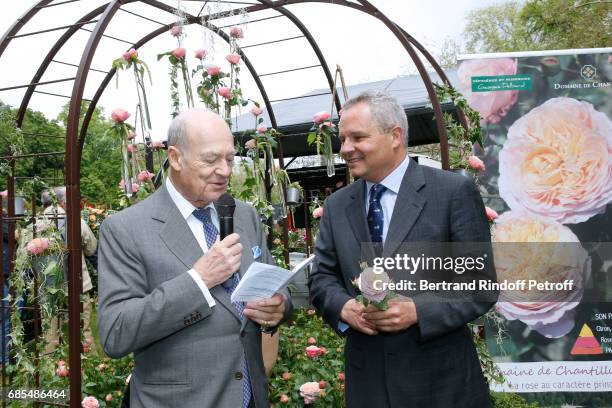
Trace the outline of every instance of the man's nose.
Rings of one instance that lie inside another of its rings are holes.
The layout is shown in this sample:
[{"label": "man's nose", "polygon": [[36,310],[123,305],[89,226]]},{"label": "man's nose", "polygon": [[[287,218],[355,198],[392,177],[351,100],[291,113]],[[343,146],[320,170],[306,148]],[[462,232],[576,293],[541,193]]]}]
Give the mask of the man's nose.
[{"label": "man's nose", "polygon": [[350,153],[354,151],[354,148],[351,142],[347,139],[346,139],[342,142],[341,146],[340,151],[341,156],[346,156],[350,154]]},{"label": "man's nose", "polygon": [[231,175],[232,169],[232,164],[227,162],[228,161],[224,160],[223,161],[217,168],[217,174],[221,176],[228,177]]}]

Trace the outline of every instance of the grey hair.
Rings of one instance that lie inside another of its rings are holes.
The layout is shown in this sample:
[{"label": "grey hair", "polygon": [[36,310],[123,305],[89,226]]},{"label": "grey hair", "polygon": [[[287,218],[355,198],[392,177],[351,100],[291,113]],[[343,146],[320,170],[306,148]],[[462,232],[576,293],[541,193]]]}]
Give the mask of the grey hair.
[{"label": "grey hair", "polygon": [[62,204],[66,202],[66,188],[65,186],[61,186],[59,187],[55,187],[53,190],[57,199],[58,204]]},{"label": "grey hair", "polygon": [[355,105],[362,103],[366,103],[370,108],[372,120],[380,132],[388,132],[396,126],[402,128],[404,145],[408,147],[408,120],[405,112],[396,99],[389,92],[375,91],[366,91],[348,100],[343,106],[343,110],[347,110]]},{"label": "grey hair", "polygon": [[46,189],[42,191],[41,196],[41,202],[43,206],[43,207],[47,207],[51,205],[52,204],[52,200],[51,193],[48,189]]},{"label": "grey hair", "polygon": [[173,146],[177,147],[181,152],[186,153],[188,149],[187,130],[187,124],[186,115],[180,114],[174,118],[170,124],[168,131],[167,137],[167,141],[168,147]]}]

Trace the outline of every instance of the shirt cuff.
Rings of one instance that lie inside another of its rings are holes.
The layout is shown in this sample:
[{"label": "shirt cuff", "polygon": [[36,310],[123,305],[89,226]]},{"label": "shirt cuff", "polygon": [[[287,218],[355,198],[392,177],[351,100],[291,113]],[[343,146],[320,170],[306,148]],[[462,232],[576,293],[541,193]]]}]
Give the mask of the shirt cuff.
[{"label": "shirt cuff", "polygon": [[338,324],[338,330],[343,333],[344,333],[347,329],[348,331],[349,325],[342,321],[339,321]]},{"label": "shirt cuff", "polygon": [[200,289],[208,304],[212,308],[216,304],[214,299],[210,293],[210,292],[203,280],[199,274],[195,269],[191,269],[187,272],[196,283]]}]

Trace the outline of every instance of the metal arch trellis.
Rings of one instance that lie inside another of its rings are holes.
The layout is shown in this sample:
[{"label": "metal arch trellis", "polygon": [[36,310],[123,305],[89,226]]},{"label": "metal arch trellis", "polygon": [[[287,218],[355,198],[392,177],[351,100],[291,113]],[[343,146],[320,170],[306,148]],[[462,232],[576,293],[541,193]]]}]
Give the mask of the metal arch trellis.
[{"label": "metal arch trellis", "polygon": [[[18,111],[17,123],[20,128],[33,92],[56,54],[71,36],[85,23],[93,23],[92,19],[100,15],[84,49],[73,84],[67,123],[65,159],[65,182],[67,189],[67,208],[69,264],[69,321],[79,321],[80,289],[75,282],[80,282],[81,264],[79,207],[80,199],[80,161],[83,144],[91,116],[98,101],[115,72],[110,70],[99,86],[90,104],[79,130],[79,122],[84,90],[93,57],[106,28],[121,6],[132,3],[142,3],[172,13],[176,12],[176,8],[156,0],[113,0],[89,12],[69,28],[52,47],[29,84]],[[303,23],[285,7],[290,5],[309,3],[323,3],[348,7],[368,14],[384,23],[402,45],[414,63],[423,80],[432,104],[440,141],[443,168],[448,169],[448,142],[441,108],[432,83],[423,63],[418,57],[415,48],[425,57],[446,84],[450,85],[443,71],[426,49],[367,0],[356,0],[352,2],[345,0],[258,0],[260,4],[251,5],[243,9],[249,13],[271,9],[286,17],[300,30],[315,52],[334,96],[334,103],[339,112],[340,104],[338,96],[334,93],[332,77],[322,52],[311,34]],[[71,375],[70,380],[70,407],[79,407],[81,394],[80,351],[80,335],[78,325],[71,325],[69,334]],[[41,0],[22,15],[9,29],[0,40],[0,58],[10,42],[34,15],[44,8],[64,3],[51,4],[53,0]],[[231,15],[235,9],[204,16],[185,15],[185,21],[190,24],[200,24],[212,30],[228,42],[229,36],[209,21]],[[259,89],[270,117],[271,125],[277,127],[273,108],[258,74],[242,50],[239,51]],[[174,24],[162,25],[132,45],[138,48],[165,31]],[[464,113],[458,112],[462,125],[467,128]],[[9,216],[14,215],[14,203],[9,201]],[[9,195],[14,196],[14,185],[9,183]],[[10,164],[13,169],[15,160],[11,159]],[[278,154],[282,164],[282,150]]]}]

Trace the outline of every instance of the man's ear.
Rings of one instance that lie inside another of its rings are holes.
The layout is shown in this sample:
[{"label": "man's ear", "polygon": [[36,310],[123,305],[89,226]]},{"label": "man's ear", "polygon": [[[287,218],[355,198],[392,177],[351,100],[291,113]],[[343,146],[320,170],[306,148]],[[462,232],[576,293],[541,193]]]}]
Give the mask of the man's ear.
[{"label": "man's ear", "polygon": [[168,155],[169,164],[172,168],[173,170],[177,171],[181,171],[183,166],[183,160],[182,155],[179,149],[175,146],[169,146],[167,150],[167,157]]},{"label": "man's ear", "polygon": [[394,149],[404,145],[403,134],[403,132],[400,126],[396,126],[391,130],[392,138],[393,136],[392,146]]}]

